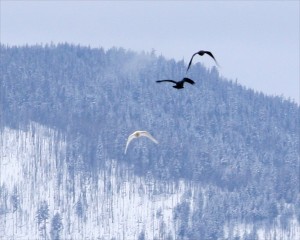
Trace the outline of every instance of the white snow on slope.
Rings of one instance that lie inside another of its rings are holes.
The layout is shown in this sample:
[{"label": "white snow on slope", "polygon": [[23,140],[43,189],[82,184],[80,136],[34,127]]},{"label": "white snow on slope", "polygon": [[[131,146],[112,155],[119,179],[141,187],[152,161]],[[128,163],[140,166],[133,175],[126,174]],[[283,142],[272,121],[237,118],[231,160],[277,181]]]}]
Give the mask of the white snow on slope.
[{"label": "white snow on slope", "polygon": [[[45,239],[38,225],[37,212],[41,202],[46,201],[49,207],[49,216],[46,222],[46,238],[50,240],[51,221],[55,213],[59,213],[62,218],[63,228],[60,235],[63,240],[72,239],[138,239],[143,232],[146,239],[175,239],[180,225],[173,215],[174,209],[179,204],[185,202],[189,204],[190,208],[189,224],[191,224],[191,214],[200,207],[204,213],[209,200],[205,187],[200,187],[185,181],[163,183],[152,178],[150,173],[144,177],[135,176],[130,167],[122,166],[115,160],[104,159],[106,166],[105,170],[99,171],[97,181],[93,181],[87,176],[82,173],[73,175],[68,166],[66,152],[67,144],[63,137],[53,130],[37,124],[31,124],[27,131],[4,128],[0,133],[0,240],[15,239]],[[224,237],[228,239],[243,239],[252,232],[256,231],[259,239],[283,239],[298,239],[300,235],[300,224],[294,218],[286,228],[282,227],[279,221],[268,227],[255,228],[252,224],[229,222],[224,227]],[[203,205],[198,207],[195,203],[195,197],[203,196]]]},{"label": "white snow on slope", "polygon": [[[107,170],[99,172],[98,182],[93,182],[90,178],[79,174],[71,176],[66,163],[66,143],[55,131],[33,123],[27,131],[16,130],[5,128],[0,134],[0,188],[0,239],[37,239],[42,237],[37,222],[37,212],[40,202],[47,201],[49,208],[49,215],[46,226],[47,237],[50,238],[51,220],[55,213],[59,213],[62,218],[63,228],[61,234],[62,239],[137,239],[143,232],[146,239],[165,239],[169,237],[174,238],[177,225],[173,218],[173,210],[181,201],[185,201],[183,194],[189,190],[194,194],[194,188],[182,181],[178,183],[169,183],[164,185],[163,194],[157,194],[157,189],[162,187],[163,185],[150,178],[137,177],[129,170],[119,170],[116,160],[107,162]],[[189,199],[191,207],[194,203]],[[17,200],[13,202],[13,195]]]}]

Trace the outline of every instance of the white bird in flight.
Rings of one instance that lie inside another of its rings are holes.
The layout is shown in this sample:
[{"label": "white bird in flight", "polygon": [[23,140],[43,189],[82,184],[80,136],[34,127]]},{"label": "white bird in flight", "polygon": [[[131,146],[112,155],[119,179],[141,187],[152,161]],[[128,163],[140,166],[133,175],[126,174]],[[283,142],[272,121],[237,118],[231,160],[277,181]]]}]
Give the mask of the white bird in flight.
[{"label": "white bird in flight", "polygon": [[136,131],[129,136],[126,144],[125,153],[126,154],[127,149],[130,142],[135,138],[143,137],[147,137],[155,143],[158,144],[158,142],[149,132],[145,131]]}]

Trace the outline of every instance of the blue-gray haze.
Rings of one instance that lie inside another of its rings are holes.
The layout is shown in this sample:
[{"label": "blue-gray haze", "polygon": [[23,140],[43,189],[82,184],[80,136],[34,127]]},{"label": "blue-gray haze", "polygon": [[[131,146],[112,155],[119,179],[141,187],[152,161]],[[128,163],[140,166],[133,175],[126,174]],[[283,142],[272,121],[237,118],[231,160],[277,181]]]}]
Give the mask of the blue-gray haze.
[{"label": "blue-gray haze", "polygon": [[[237,79],[238,83],[270,95],[282,95],[287,98],[291,98],[299,104],[300,99],[299,88],[299,46],[300,38],[299,1],[280,1],[276,0],[262,1],[255,0],[249,1],[70,1],[0,1],[0,40],[2,44],[17,45],[44,43],[59,43],[64,42],[87,45],[108,49],[114,46],[122,47],[138,51],[155,49],[158,53],[162,53],[166,58],[183,59],[187,62],[193,53],[201,49],[213,51],[221,66],[220,75],[233,79]],[[200,62],[208,67],[214,65],[210,58],[203,57]]]}]

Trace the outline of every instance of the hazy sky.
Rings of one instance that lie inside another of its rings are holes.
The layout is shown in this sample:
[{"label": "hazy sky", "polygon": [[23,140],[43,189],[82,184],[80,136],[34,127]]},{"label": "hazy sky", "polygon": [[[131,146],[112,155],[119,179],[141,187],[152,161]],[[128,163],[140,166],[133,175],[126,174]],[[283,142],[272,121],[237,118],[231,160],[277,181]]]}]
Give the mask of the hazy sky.
[{"label": "hazy sky", "polygon": [[[138,51],[155,49],[157,54],[161,54],[167,57],[188,62],[192,54],[199,50],[211,50],[222,67],[218,70],[222,76],[229,79],[236,80],[243,85],[268,94],[283,95],[299,102],[299,74],[300,68],[299,57],[300,53],[299,46],[300,39],[299,20],[300,5],[298,0],[293,1],[150,1],[6,1],[1,0],[0,10],[1,14],[0,39],[2,44],[16,45],[66,42],[95,47],[103,47],[107,49],[113,46],[121,47]],[[208,57],[198,57],[194,61],[201,61],[208,67],[213,66],[213,61]]]}]

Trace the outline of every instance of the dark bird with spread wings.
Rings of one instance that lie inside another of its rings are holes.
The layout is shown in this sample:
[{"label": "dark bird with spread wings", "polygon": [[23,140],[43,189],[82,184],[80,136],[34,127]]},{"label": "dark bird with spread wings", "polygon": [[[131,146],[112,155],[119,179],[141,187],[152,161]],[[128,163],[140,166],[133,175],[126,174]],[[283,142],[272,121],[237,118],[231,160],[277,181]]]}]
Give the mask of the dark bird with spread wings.
[{"label": "dark bird with spread wings", "polygon": [[218,67],[219,65],[212,53],[209,51],[208,51],[201,50],[193,54],[188,65],[187,70],[188,71],[192,63],[192,61],[194,57],[194,56],[198,54],[198,55],[203,56],[205,54],[206,54],[213,58],[215,62],[217,65]]},{"label": "dark bird with spread wings", "polygon": [[180,81],[168,80],[161,80],[155,81],[159,83],[162,82],[170,82],[176,84],[173,87],[173,88],[180,89],[184,88],[184,83],[186,82],[192,84],[196,83],[192,80],[188,78],[184,78]]}]

